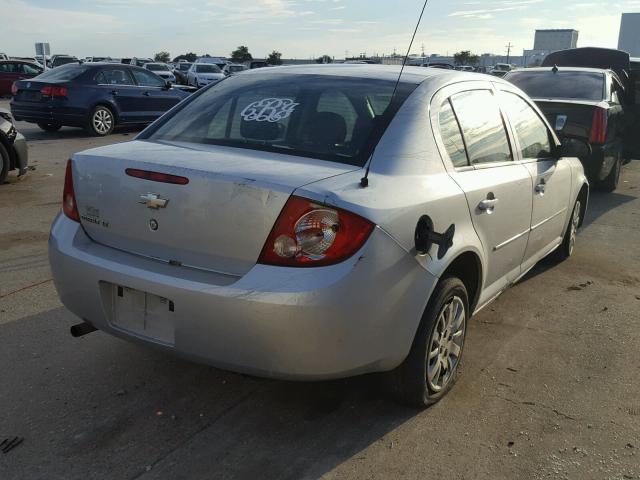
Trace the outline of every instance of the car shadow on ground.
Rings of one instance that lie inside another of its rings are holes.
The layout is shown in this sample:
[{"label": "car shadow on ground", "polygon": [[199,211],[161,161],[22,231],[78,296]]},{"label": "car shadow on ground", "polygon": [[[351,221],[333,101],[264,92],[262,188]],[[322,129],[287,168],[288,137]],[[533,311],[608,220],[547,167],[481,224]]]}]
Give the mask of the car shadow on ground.
[{"label": "car shadow on ground", "polygon": [[[29,127],[17,129],[26,137],[27,141],[58,140],[65,140],[81,138],[103,138],[93,135],[83,128],[65,127],[55,132],[47,132],[38,128],[39,127],[29,125]],[[122,126],[115,129],[111,136],[125,135],[129,135],[133,136],[143,130],[145,126]]]},{"label": "car shadow on ground", "polygon": [[[163,352],[130,343],[100,332],[73,339],[67,329],[79,320],[63,308],[59,308],[0,326],[1,362],[0,381],[6,395],[0,394],[0,408],[8,421],[3,421],[3,434],[25,437],[25,442],[0,464],[0,477],[15,478],[18,472],[29,478],[88,478],[127,478],[231,478],[292,479],[320,477],[348,460],[366,458],[366,449],[418,415],[428,415],[434,422],[450,408],[440,404],[425,411],[403,406],[384,393],[378,376],[372,375],[336,381],[308,383],[267,380],[231,373],[185,361]],[[472,324],[469,335],[483,337],[477,350],[466,353],[470,368],[462,378],[471,378],[500,352],[503,340],[495,336],[485,338]],[[461,385],[455,386],[458,395],[446,401],[461,402],[475,397]]]},{"label": "car shadow on ground", "polygon": [[[7,421],[2,422],[3,434],[25,437],[24,444],[9,456],[0,469],[0,477],[14,478],[18,471],[27,477],[86,478],[91,471],[94,478],[130,478],[151,469],[162,473],[161,478],[180,478],[180,469],[189,464],[189,478],[207,478],[212,471],[236,478],[291,479],[320,476],[359,452],[421,411],[397,404],[381,392],[377,377],[366,376],[337,381],[308,383],[267,380],[227,372],[189,362],[150,348],[129,343],[98,331],[77,340],[68,333],[69,325],[78,321],[66,309],[60,308],[0,326],[0,340],[2,344],[0,381],[6,394],[0,394],[0,406]],[[47,345],[33,344],[34,332],[47,340]]]}]

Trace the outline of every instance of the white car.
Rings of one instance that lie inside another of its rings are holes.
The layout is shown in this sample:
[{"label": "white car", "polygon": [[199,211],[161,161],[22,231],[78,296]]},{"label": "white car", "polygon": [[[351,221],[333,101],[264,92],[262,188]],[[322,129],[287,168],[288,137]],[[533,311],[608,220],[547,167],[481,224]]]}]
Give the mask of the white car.
[{"label": "white car", "polygon": [[176,82],[176,78],[174,74],[167,64],[155,62],[153,63],[145,63],[142,67],[150,71],[151,71],[165,80],[174,83]]},{"label": "white car", "polygon": [[98,329],[123,338],[165,349],[217,367],[264,376],[303,380],[329,379],[385,371],[396,394],[407,403],[423,406],[440,400],[456,381],[469,319],[553,251],[559,260],[571,256],[587,204],[589,187],[578,157],[589,148],[584,142],[561,144],[542,113],[522,91],[501,79],[448,70],[407,67],[398,82],[400,66],[308,65],[249,71],[177,105],[132,141],[76,153],[67,163],[62,212],[54,221],[49,239],[50,270],[63,304],[84,321],[71,332],[78,336]]},{"label": "white car", "polygon": [[208,63],[194,63],[187,72],[187,84],[198,88],[203,87],[212,83],[216,83],[225,78],[225,76],[217,65]]}]

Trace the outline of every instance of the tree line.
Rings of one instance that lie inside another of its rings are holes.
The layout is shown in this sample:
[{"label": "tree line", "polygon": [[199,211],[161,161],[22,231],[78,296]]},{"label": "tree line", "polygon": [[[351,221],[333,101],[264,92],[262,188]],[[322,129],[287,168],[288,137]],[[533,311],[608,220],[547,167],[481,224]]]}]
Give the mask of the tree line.
[{"label": "tree line", "polygon": [[[195,62],[199,55],[193,52],[190,52],[176,56],[171,61],[171,56],[169,52],[165,51],[161,51],[154,55],[154,61],[166,63],[170,61],[177,62],[181,60],[185,60],[188,62]],[[236,48],[229,56],[230,60],[235,63],[241,63],[253,60],[253,57],[247,46],[241,45]],[[274,50],[266,57],[266,62],[271,65],[282,65],[282,53]],[[333,58],[328,55],[322,55],[316,59],[316,63],[333,63]],[[208,53],[201,57],[212,57]]]}]

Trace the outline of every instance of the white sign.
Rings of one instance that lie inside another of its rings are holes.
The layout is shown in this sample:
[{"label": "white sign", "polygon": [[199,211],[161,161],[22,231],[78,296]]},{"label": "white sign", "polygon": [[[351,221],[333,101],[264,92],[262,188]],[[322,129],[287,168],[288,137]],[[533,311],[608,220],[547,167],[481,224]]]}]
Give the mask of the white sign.
[{"label": "white sign", "polygon": [[282,98],[265,98],[251,103],[240,113],[244,121],[270,122],[274,123],[287,118],[291,115],[299,104],[294,102],[290,99]]},{"label": "white sign", "polygon": [[49,43],[35,43],[35,48],[36,54],[37,56],[41,56],[46,55],[46,56],[50,55],[50,47]]}]

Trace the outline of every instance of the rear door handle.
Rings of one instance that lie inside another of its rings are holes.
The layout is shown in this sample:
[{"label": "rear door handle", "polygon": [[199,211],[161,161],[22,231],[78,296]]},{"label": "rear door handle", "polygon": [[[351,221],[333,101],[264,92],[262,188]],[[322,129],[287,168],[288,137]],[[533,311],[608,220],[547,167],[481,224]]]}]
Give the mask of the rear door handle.
[{"label": "rear door handle", "polygon": [[118,91],[116,90],[112,90],[111,93],[112,95],[116,96],[118,93]]},{"label": "rear door handle", "polygon": [[482,200],[478,205],[478,207],[481,212],[488,213],[492,213],[495,208],[495,206],[498,202],[498,199],[494,198],[489,198]]},{"label": "rear door handle", "polygon": [[150,93],[147,91],[146,91],[142,94],[145,96],[150,96]]}]

